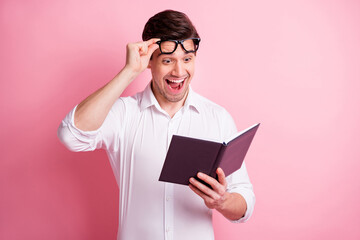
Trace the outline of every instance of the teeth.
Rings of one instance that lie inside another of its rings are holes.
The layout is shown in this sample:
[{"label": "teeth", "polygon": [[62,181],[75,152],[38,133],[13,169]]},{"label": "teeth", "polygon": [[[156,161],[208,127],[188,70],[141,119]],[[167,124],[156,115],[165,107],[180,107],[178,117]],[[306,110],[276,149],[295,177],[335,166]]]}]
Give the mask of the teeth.
[{"label": "teeth", "polygon": [[180,83],[184,81],[184,79],[179,80],[175,80],[167,79],[169,81],[175,83]]}]

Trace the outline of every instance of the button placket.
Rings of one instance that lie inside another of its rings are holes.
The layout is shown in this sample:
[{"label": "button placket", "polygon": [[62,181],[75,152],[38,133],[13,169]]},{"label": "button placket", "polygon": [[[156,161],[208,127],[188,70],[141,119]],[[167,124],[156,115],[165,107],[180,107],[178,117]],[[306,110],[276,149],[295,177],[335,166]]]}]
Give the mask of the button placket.
[{"label": "button placket", "polygon": [[165,235],[167,240],[172,240],[173,238],[173,233],[172,229],[174,228],[173,223],[174,225],[174,207],[172,198],[173,194],[173,185],[170,183],[165,183],[165,197],[164,195],[165,201],[164,200],[165,208]]},{"label": "button placket", "polygon": [[[171,240],[173,239],[174,219],[174,212],[173,191],[173,184],[169,183],[165,183],[164,199],[165,215],[165,239],[167,240]],[[174,119],[170,119],[168,125],[168,129],[167,133],[168,133],[167,145],[167,149],[168,149],[173,135],[176,131],[177,128]]]}]

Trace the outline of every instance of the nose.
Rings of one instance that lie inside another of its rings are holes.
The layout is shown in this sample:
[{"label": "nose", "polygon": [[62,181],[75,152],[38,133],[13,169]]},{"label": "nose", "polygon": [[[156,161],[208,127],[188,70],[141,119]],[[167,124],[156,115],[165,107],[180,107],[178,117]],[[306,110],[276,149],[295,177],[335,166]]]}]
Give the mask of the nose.
[{"label": "nose", "polygon": [[186,70],[184,65],[185,64],[180,61],[177,61],[172,70],[172,75],[176,77],[182,77],[186,75]]}]

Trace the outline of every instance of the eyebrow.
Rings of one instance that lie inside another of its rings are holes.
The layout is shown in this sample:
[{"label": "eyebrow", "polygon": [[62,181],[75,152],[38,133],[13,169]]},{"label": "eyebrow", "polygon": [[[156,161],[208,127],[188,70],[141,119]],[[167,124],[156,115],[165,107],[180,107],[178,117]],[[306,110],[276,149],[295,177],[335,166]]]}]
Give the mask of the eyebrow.
[{"label": "eyebrow", "polygon": [[[173,53],[171,54],[165,54],[160,52],[157,56],[158,57],[161,55],[166,55],[170,56],[174,54]],[[189,54],[193,54],[191,55],[195,56],[197,55],[193,52],[189,52],[191,53],[184,53],[184,57],[185,56]]]}]

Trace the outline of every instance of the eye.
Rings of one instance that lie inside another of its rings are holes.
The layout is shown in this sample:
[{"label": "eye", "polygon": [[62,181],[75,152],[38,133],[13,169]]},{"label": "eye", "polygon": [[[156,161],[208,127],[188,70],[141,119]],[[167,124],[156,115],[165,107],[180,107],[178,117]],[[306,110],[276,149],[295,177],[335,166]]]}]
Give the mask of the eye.
[{"label": "eye", "polygon": [[173,61],[170,59],[164,59],[163,58],[162,63],[167,64],[169,64]]},{"label": "eye", "polygon": [[193,59],[190,57],[185,57],[184,60],[184,62],[189,62]]}]

